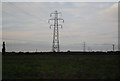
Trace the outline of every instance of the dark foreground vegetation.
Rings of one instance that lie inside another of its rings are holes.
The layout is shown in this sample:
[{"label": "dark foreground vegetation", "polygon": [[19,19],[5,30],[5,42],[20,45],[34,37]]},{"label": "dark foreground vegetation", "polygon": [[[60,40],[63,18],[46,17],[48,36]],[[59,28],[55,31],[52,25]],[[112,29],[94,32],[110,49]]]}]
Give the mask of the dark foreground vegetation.
[{"label": "dark foreground vegetation", "polygon": [[73,51],[68,51],[66,52],[10,52],[2,53],[2,55],[38,55],[36,54],[41,55],[57,55],[55,54],[64,55],[118,55],[120,52],[118,51],[109,51],[105,52],[99,51],[93,52],[95,51],[89,52],[81,52],[77,51],[79,52]]},{"label": "dark foreground vegetation", "polygon": [[17,53],[13,52],[9,53],[3,54],[2,59],[3,64],[2,65],[2,75],[3,79],[119,79],[120,75],[119,66],[119,62],[120,56],[118,52],[85,52],[63,52],[57,53],[47,52],[33,53],[25,52],[27,53],[19,52]]}]

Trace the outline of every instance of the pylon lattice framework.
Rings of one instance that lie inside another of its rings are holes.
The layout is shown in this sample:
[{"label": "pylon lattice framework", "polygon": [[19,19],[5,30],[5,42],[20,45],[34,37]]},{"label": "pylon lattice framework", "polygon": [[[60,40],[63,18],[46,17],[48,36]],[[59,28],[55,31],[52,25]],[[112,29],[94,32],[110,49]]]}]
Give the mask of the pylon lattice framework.
[{"label": "pylon lattice framework", "polygon": [[[55,11],[54,12],[50,14],[50,17],[54,17],[50,19],[49,19],[48,23],[50,23],[50,28],[53,27],[54,29],[53,34],[53,38],[52,51],[55,52],[60,52],[59,41],[59,27],[63,28],[62,27],[61,23],[60,25],[59,22],[60,21],[64,22],[64,20],[60,18],[59,19],[59,14],[60,16],[61,12]],[[52,21],[52,22],[51,23],[51,21]]]}]

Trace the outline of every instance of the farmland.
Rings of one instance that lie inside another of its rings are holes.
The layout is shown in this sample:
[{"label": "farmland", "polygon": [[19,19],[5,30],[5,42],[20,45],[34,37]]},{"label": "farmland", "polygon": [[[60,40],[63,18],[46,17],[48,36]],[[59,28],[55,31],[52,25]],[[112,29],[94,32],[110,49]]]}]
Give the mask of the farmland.
[{"label": "farmland", "polygon": [[18,54],[8,55],[10,54],[6,55],[3,55],[2,58],[2,75],[3,79],[118,79],[119,75],[120,77],[119,69],[119,65],[118,67],[119,61],[119,57],[118,53],[117,55],[83,55],[77,54],[79,55],[65,54],[61,55],[57,54],[51,54],[53,55],[47,54],[31,54],[33,55],[27,54],[21,54],[23,55]]}]

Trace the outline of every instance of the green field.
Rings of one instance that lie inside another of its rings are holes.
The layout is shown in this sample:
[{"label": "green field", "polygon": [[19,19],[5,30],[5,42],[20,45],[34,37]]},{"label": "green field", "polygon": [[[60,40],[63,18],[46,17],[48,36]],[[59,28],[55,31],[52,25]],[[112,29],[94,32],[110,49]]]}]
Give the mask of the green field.
[{"label": "green field", "polygon": [[3,63],[2,66],[2,75],[3,79],[118,79],[119,75],[120,77],[119,70],[119,65],[118,67],[119,61],[119,56],[117,55],[3,55],[2,58]]}]

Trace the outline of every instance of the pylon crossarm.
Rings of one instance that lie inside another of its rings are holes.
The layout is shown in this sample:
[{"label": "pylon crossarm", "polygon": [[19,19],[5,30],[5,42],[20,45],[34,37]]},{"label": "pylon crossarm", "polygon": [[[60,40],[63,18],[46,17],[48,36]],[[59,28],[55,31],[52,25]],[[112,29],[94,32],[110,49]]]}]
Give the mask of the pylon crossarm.
[{"label": "pylon crossarm", "polygon": [[53,26],[54,28],[54,25],[50,25],[50,30]]},{"label": "pylon crossarm", "polygon": [[54,14],[56,13],[51,13],[50,16],[51,18],[53,14]]},{"label": "pylon crossarm", "polygon": [[62,28],[64,27],[60,24],[57,26]]},{"label": "pylon crossarm", "polygon": [[64,20],[60,18],[58,18],[58,20],[62,20],[64,24]]},{"label": "pylon crossarm", "polygon": [[48,20],[49,25],[50,23],[50,21],[54,21],[55,19],[52,18]]}]

